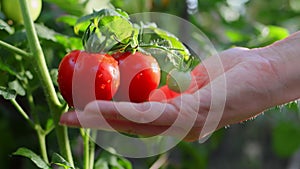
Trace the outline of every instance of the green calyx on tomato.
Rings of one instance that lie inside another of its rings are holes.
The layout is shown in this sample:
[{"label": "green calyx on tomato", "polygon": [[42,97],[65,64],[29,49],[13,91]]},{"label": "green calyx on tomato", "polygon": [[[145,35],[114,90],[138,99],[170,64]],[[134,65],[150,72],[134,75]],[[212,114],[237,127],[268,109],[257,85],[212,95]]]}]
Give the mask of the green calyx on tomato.
[{"label": "green calyx on tomato", "polygon": [[[2,10],[8,19],[10,19],[18,23],[23,23],[23,19],[20,5],[19,0],[2,0]],[[35,21],[39,16],[41,12],[42,8],[42,0],[27,0],[28,2],[28,4],[30,15],[33,21]]]}]

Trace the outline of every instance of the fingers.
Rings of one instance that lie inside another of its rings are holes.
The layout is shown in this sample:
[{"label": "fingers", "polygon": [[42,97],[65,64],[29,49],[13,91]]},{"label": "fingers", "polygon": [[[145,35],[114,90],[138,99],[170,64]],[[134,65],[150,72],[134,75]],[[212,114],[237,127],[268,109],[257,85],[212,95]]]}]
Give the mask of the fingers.
[{"label": "fingers", "polygon": [[[67,125],[72,127],[83,127],[103,130],[110,131],[112,131],[124,133],[136,135],[140,135],[148,137],[160,135],[177,137],[178,139],[182,139],[188,141],[193,141],[198,139],[198,134],[195,134],[195,133],[185,129],[178,126],[158,126],[150,124],[144,124],[136,123],[129,121],[117,120],[111,119],[106,119],[106,122],[100,121],[87,120],[90,122],[86,124],[83,124],[86,126],[82,126],[83,120],[83,119],[79,120],[78,112],[72,111],[73,112],[68,112],[63,115],[60,122],[63,125]],[[191,130],[195,132],[195,129]],[[197,131],[199,130],[197,127]]]},{"label": "fingers", "polygon": [[[148,105],[140,107],[135,105],[137,109],[146,112],[151,115],[144,114],[145,117],[141,118],[140,119],[139,115],[133,117],[128,117],[135,120],[139,119],[142,122],[128,120],[126,116],[136,113],[141,113],[139,112],[126,113],[125,117],[121,115],[118,108],[126,109],[128,110],[133,108],[128,108],[126,103],[121,103],[117,105],[111,105],[110,102],[104,102],[98,101],[91,104],[87,106],[87,108],[83,112],[77,111],[68,112],[62,115],[60,120],[60,124],[74,127],[78,127],[98,129],[111,131],[115,131],[146,136],[167,135],[176,137],[180,139],[186,138],[188,134],[193,126],[193,122],[190,123],[186,120],[179,119],[176,123],[175,121],[178,115],[176,110],[171,110],[174,108],[167,110],[156,119],[153,121],[148,123],[144,123],[146,118],[147,121],[152,118],[155,113],[151,112],[147,112],[148,108],[147,107]],[[94,109],[98,109],[93,106],[102,107],[100,112]],[[157,107],[160,107],[155,103],[153,104]]]},{"label": "fingers", "polygon": [[[165,103],[161,102],[149,102],[139,103],[121,102],[99,101],[94,101],[87,105],[84,111],[78,111],[68,112],[62,115],[60,121],[61,124],[75,127],[92,128],[107,130],[116,130],[128,133],[146,135],[155,135],[159,134],[166,135],[171,135],[183,137],[188,133],[190,129],[194,127],[197,117],[198,112],[195,107],[199,107],[192,104],[200,102],[193,99],[191,99],[192,95],[184,95]],[[190,102],[187,105],[186,102]]]},{"label": "fingers", "polygon": [[140,134],[150,136],[156,135],[161,133],[167,129],[168,129],[168,126],[158,126],[146,124],[141,124],[123,120],[117,119],[106,119],[104,123],[100,118],[95,118],[92,116],[84,116],[84,112],[80,112],[72,111],[66,113],[62,115],[60,120],[60,124],[65,125],[67,125],[73,127],[77,127],[92,128],[97,129],[114,131],[114,130],[127,133],[130,134]]},{"label": "fingers", "polygon": [[87,125],[94,124],[95,121],[100,120],[107,119],[111,119],[121,121],[131,121],[135,123],[148,123],[152,125],[166,126],[171,125],[176,119],[179,113],[177,109],[172,105],[168,103],[152,102],[137,103],[123,102],[98,101],[94,101],[87,105],[84,111],[75,113],[66,113],[62,115],[61,119],[61,123],[67,125],[72,125],[79,126],[78,120],[83,121],[87,121]]}]

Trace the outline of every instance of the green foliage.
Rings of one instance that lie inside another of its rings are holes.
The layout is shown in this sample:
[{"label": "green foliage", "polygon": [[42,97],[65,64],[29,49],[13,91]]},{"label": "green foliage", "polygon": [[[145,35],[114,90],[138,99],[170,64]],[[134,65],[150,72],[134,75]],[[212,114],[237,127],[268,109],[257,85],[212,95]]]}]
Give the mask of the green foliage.
[{"label": "green foliage", "polygon": [[44,160],[38,155],[32,151],[26,148],[19,148],[15,153],[14,151],[13,155],[17,155],[26,157],[30,159],[38,168],[45,169],[50,169],[50,168]]},{"label": "green foliage", "polygon": [[116,153],[115,150],[114,150],[110,148],[108,151],[103,151],[98,158],[95,163],[95,169],[132,169],[132,165],[131,164],[128,160],[123,157],[112,154],[110,153]]},{"label": "green foliage", "polygon": [[[42,14],[35,24],[41,46],[45,55],[51,78],[57,92],[57,67],[62,57],[68,52],[74,49],[83,49],[81,38],[86,29],[94,18],[99,17],[94,24],[101,27],[101,38],[105,33],[110,33],[110,38],[114,43],[110,47],[127,49],[139,46],[139,49],[149,53],[156,57],[160,65],[164,65],[161,84],[163,84],[167,72],[180,65],[180,58],[184,58],[185,65],[193,67],[199,62],[175,36],[166,30],[162,30],[153,23],[131,23],[130,15],[126,14],[123,10],[131,14],[138,12],[148,11],[165,12],[179,16],[190,21],[208,37],[219,51],[235,46],[242,46],[251,48],[265,46],[283,38],[300,29],[299,15],[300,7],[298,0],[275,0],[271,2],[258,0],[229,1],[215,0],[198,0],[197,12],[189,15],[185,0],[110,0],[52,0],[45,0]],[[293,154],[300,148],[299,103],[292,102],[282,107],[271,109],[260,118],[247,123],[216,132],[208,141],[202,144],[181,143],[172,150],[166,168],[182,168],[193,169],[212,168],[216,163],[224,164],[221,168],[248,168],[254,166],[258,168],[284,168]],[[19,116],[8,100],[16,99],[33,120],[39,116],[41,125],[45,128],[38,130],[43,133],[49,133],[47,147],[51,148],[52,158],[48,165],[39,155],[26,148],[21,148],[12,154],[29,158],[39,168],[50,168],[49,164],[66,168],[72,168],[70,163],[61,155],[53,152],[58,152],[55,133],[51,133],[55,125],[53,119],[49,118],[49,108],[46,102],[39,77],[36,72],[36,65],[33,65],[34,56],[27,57],[10,51],[0,46],[0,131],[2,135],[0,143],[0,168],[34,168],[27,161],[22,159],[23,166],[17,165],[15,157],[6,158],[17,146],[31,145],[32,150],[37,151],[36,137],[32,136],[34,131],[20,122]],[[29,52],[29,47],[24,26],[11,22],[0,11],[0,40],[20,49],[25,53]],[[149,163],[144,161],[156,159],[154,158],[143,159],[140,166],[124,158],[102,150],[102,151],[95,161],[94,169],[122,169],[141,168],[149,168]],[[254,157],[247,157],[249,153],[254,152],[246,148],[246,142],[256,142],[258,146],[258,155]],[[71,132],[73,148],[81,146],[77,132]],[[76,149],[77,154],[75,164],[80,165],[81,161],[80,151]],[[123,31],[116,34],[112,34],[121,27]],[[172,25],[173,21],[166,21],[165,25]],[[109,7],[111,9],[100,11],[105,7]],[[114,7],[122,9],[115,12]],[[231,149],[237,148],[236,153]],[[33,100],[27,99],[32,96]],[[177,151],[180,155],[176,156]]]},{"label": "green foliage", "polygon": [[288,157],[294,154],[300,147],[300,127],[299,123],[291,123],[287,121],[282,121],[275,126],[273,131],[272,133],[272,137],[273,143],[272,145],[275,152],[275,153],[281,157]]},{"label": "green foliage", "polygon": [[17,92],[14,90],[1,86],[0,87],[0,95],[4,97],[3,98],[8,100],[13,99],[15,99],[17,95]]},{"label": "green foliage", "polygon": [[56,153],[55,152],[52,156],[52,160],[51,160],[52,162],[51,163],[58,166],[63,167],[65,169],[74,169],[70,163],[60,155]]}]

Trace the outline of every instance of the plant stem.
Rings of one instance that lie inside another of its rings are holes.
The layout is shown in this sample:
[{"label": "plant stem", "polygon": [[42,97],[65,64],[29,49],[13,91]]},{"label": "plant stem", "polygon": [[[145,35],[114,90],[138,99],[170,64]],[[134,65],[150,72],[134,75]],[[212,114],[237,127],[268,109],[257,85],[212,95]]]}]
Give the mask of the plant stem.
[{"label": "plant stem", "polygon": [[89,158],[90,152],[89,148],[90,144],[89,145],[90,141],[89,139],[90,135],[90,129],[79,129],[81,130],[81,134],[83,138],[83,144],[84,150],[83,154],[84,152],[83,156],[84,160],[83,158],[83,169],[90,169],[90,165],[89,164],[90,160]]},{"label": "plant stem", "polygon": [[25,57],[29,57],[32,55],[29,53],[25,52],[25,51],[20,49],[5,42],[1,40],[0,41],[0,46],[1,46],[10,51]]},{"label": "plant stem", "polygon": [[31,126],[32,127],[34,128],[34,124],[31,120],[27,114],[23,109],[18,103],[15,99],[12,99],[10,100],[11,102],[18,111],[24,118]]},{"label": "plant stem", "polygon": [[46,143],[45,139],[46,135],[45,135],[43,130],[38,122],[37,123],[33,123],[27,114],[18,103],[15,99],[10,99],[11,102],[16,108],[25,119],[30,125],[32,128],[36,130],[38,137],[38,139],[40,147],[41,154],[45,162],[49,163],[48,157],[47,154]]},{"label": "plant stem", "polygon": [[41,127],[40,122],[38,115],[36,111],[34,100],[31,89],[30,88],[27,92],[27,99],[29,103],[30,111],[31,109],[31,114],[32,114],[35,125],[35,129],[38,136],[39,146],[40,146],[40,150],[42,157],[43,158],[45,162],[49,163],[49,161],[47,153],[46,141],[46,137],[49,132],[47,132]]},{"label": "plant stem", "polygon": [[151,169],[157,169],[162,168],[162,166],[166,164],[168,160],[168,155],[169,154],[165,153],[163,154],[154,162],[150,168]]},{"label": "plant stem", "polygon": [[91,136],[92,140],[90,140],[90,156],[89,154],[90,162],[90,169],[93,169],[94,168],[95,152],[95,143],[97,135],[97,130],[92,130],[91,132]]},{"label": "plant stem", "polygon": [[46,136],[43,132],[42,130],[37,129],[37,133],[40,146],[40,149],[42,157],[46,163],[49,163],[47,152],[46,143]]},{"label": "plant stem", "polygon": [[54,87],[47,67],[43,51],[40,45],[38,37],[35,29],[34,24],[29,13],[28,2],[27,0],[19,0],[25,27],[30,49],[34,58],[33,60],[33,64],[36,68],[35,70],[39,77],[41,82],[41,87],[42,85],[50,111],[53,118],[56,129],[57,138],[62,156],[67,159],[70,164],[74,166],[70,145],[67,131],[67,127],[59,126],[59,122],[60,116],[64,111],[63,107],[59,101]]},{"label": "plant stem", "polygon": [[19,0],[22,11],[23,18],[24,22],[24,25],[26,29],[27,38],[29,43],[30,51],[31,49],[32,54],[35,58],[34,60],[37,68],[37,72],[40,77],[41,83],[43,84],[43,88],[46,93],[46,97],[50,107],[60,107],[60,103],[56,94],[56,92],[51,79],[46,63],[42,48],[41,48],[37,34],[35,29],[34,24],[29,14],[29,9],[28,11],[27,2],[29,1],[23,0]]},{"label": "plant stem", "polygon": [[35,110],[35,105],[32,93],[30,89],[28,90],[27,91],[27,101],[28,99],[30,109],[34,123],[40,125],[40,123],[38,115]]}]

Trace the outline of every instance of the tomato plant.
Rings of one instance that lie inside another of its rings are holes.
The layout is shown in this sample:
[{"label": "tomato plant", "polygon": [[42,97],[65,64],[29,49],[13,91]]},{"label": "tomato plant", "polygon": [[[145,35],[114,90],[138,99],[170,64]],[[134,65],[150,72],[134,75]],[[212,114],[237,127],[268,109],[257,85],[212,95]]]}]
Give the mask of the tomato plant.
[{"label": "tomato plant", "polygon": [[[87,91],[89,86],[87,83],[89,83],[88,78],[94,74],[95,76],[95,83],[94,90],[95,98],[99,100],[110,100],[116,92],[118,88],[120,80],[119,72],[118,63],[112,56],[107,54],[89,53],[85,51],[75,50],[65,56],[62,60],[59,66],[58,73],[58,82],[60,91],[69,106],[74,106],[73,97],[75,91],[76,96],[80,97],[80,101],[79,105],[75,105],[76,108],[83,108],[90,101],[92,101]],[[75,71],[78,76],[73,76]],[[74,78],[81,78],[79,79],[72,79]],[[79,83],[73,83],[77,81]]]},{"label": "tomato plant", "polygon": [[[27,148],[20,148],[13,154],[28,157],[38,166],[52,167],[52,165],[66,166],[73,169],[82,163],[73,160],[73,155],[68,135],[67,127],[59,124],[60,117],[69,107],[62,102],[59,91],[70,107],[83,109],[87,103],[96,99],[101,100],[117,100],[139,102],[147,101],[150,93],[161,85],[161,67],[171,60],[169,64],[174,68],[178,62],[182,63],[182,58],[190,55],[182,43],[173,35],[159,28],[153,23],[139,25],[131,22],[127,13],[121,10],[104,9],[79,18],[72,16],[62,16],[58,20],[74,27],[74,32],[57,32],[56,27],[52,28],[44,24],[35,23],[29,18],[31,11],[25,7],[29,6],[28,0],[19,0],[24,20],[22,25],[12,25],[0,19],[0,30],[3,30],[0,42],[1,49],[0,66],[1,81],[0,86],[0,94],[5,99],[9,100],[37,134],[41,157]],[[99,160],[95,160],[95,143],[91,141],[89,133],[94,134],[90,129],[80,129],[84,153],[80,154],[83,158],[82,166],[85,169],[102,167],[101,161],[106,162],[100,155]],[[55,129],[60,154],[52,153],[50,162],[46,136]],[[131,168],[127,161],[122,168]],[[17,99],[18,94],[27,101]],[[41,116],[39,112],[50,112]],[[10,55],[6,55],[7,51],[11,51]],[[58,3],[66,3],[64,0]],[[144,34],[142,30],[149,32]],[[67,55],[65,51],[71,51]],[[21,35],[20,39],[15,37]]]},{"label": "tomato plant", "polygon": [[116,53],[112,55],[117,60],[119,64],[120,74],[120,86],[114,98],[114,100],[126,101],[139,102],[147,101],[151,92],[157,88],[159,84],[160,80],[160,68],[155,58],[150,55],[145,54],[140,52],[130,53],[132,52],[126,52],[122,53]]},{"label": "tomato plant", "polygon": [[[23,18],[21,12],[19,0],[2,0],[2,9],[8,19],[12,19],[14,21],[18,23],[23,23]],[[34,21],[38,18],[41,12],[42,6],[42,0],[28,0],[28,4],[31,18]]]}]

